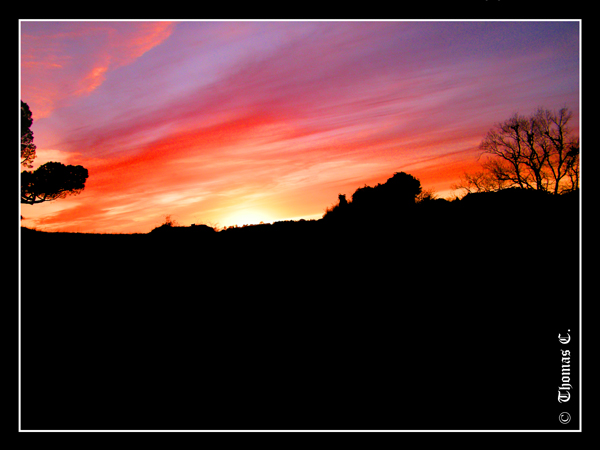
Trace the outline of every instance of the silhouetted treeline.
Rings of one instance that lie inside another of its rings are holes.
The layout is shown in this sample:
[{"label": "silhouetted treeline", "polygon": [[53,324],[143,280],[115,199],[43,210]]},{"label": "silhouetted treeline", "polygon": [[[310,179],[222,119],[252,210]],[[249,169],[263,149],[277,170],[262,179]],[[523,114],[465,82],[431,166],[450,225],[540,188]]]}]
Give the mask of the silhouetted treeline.
[{"label": "silhouetted treeline", "polygon": [[[319,221],[288,221],[216,231],[201,225],[190,227],[162,226],[148,234],[114,235],[21,231],[23,426],[41,429],[466,429],[537,429],[554,423],[557,381],[548,375],[557,369],[555,342],[559,324],[571,323],[571,334],[576,335],[579,282],[579,194],[552,195],[520,190],[470,194],[459,200],[419,200],[413,177],[395,175],[393,182],[358,189],[349,201],[344,198]],[[395,182],[410,189],[410,195],[400,195]]]}]

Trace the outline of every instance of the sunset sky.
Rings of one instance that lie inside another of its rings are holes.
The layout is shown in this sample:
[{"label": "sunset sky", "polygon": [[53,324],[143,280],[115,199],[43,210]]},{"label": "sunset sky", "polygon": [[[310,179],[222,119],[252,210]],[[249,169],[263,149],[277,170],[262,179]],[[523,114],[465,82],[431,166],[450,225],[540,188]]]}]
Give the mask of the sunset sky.
[{"label": "sunset sky", "polygon": [[539,107],[557,110],[565,105],[575,113],[571,125],[578,128],[580,101],[580,22],[574,21],[549,22],[355,21],[191,21],[169,22],[127,21],[20,21],[21,74],[21,99],[31,107],[37,156],[33,169],[48,161],[84,165],[90,174],[82,194],[36,205],[21,205],[22,225],[42,230],[108,233],[146,233],[162,223],[168,214],[181,225],[205,223],[221,227],[237,224],[320,218],[341,192],[349,197],[358,187],[386,182],[395,172],[404,171],[420,179],[422,186],[450,199],[456,194],[451,188],[463,172],[478,169],[478,145],[492,125],[505,120],[515,113],[529,114]]}]

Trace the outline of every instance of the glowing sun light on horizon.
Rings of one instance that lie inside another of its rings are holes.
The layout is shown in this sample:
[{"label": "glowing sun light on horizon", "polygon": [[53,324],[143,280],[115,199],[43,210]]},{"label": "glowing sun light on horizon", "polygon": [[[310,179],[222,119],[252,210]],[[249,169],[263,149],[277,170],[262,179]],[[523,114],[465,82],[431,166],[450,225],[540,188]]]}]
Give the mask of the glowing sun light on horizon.
[{"label": "glowing sun light on horizon", "polygon": [[260,210],[252,209],[249,208],[237,210],[227,217],[224,221],[224,226],[231,226],[236,225],[240,226],[247,225],[259,224],[261,221],[265,223],[271,223],[273,220],[270,214]]}]

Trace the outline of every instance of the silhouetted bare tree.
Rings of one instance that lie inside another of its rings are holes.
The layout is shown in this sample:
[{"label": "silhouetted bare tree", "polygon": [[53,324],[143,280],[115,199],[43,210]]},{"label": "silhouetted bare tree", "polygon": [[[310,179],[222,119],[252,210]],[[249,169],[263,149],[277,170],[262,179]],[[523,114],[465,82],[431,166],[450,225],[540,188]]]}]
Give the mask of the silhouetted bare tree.
[{"label": "silhouetted bare tree", "polygon": [[486,171],[477,171],[479,172],[467,173],[465,172],[460,179],[460,182],[452,186],[453,189],[464,189],[467,193],[488,192],[496,191],[504,189],[509,184],[505,181],[494,176],[494,174]]},{"label": "silhouetted bare tree", "polygon": [[481,192],[498,190],[513,187],[538,190],[558,194],[579,189],[579,141],[568,125],[573,113],[565,107],[556,112],[541,108],[533,114],[527,117],[516,114],[507,120],[497,125],[489,131],[479,147],[482,151],[482,155],[489,155],[488,159],[482,163],[483,172],[472,174],[465,174],[463,180],[453,188],[464,189],[468,192]]}]

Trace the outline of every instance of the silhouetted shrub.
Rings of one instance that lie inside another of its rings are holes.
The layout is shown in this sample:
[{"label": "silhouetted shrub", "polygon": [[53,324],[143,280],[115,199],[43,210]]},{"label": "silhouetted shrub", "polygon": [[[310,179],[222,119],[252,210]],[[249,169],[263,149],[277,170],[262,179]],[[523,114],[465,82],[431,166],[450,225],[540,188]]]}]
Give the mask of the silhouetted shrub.
[{"label": "silhouetted shrub", "polygon": [[379,214],[394,213],[400,209],[409,207],[415,204],[415,200],[422,190],[421,185],[419,180],[412,176],[403,172],[397,172],[383,184],[379,184],[375,187],[365,186],[356,190],[352,197],[352,204],[355,209],[360,209],[371,212],[375,212]]},{"label": "silhouetted shrub", "polygon": [[373,187],[366,185],[357,189],[352,196],[352,202],[347,202],[345,195],[340,194],[338,204],[327,208],[323,219],[335,221],[354,222],[358,227],[369,223],[374,226],[387,225],[397,220],[414,207],[417,197],[422,191],[420,181],[411,175],[401,172],[397,172],[383,184],[379,184]]},{"label": "silhouetted shrub", "polygon": [[171,215],[166,215],[165,218],[165,222],[161,225],[157,227],[154,228],[150,233],[156,234],[157,233],[161,233],[165,231],[178,226],[178,223],[173,219]]},{"label": "silhouetted shrub", "polygon": [[193,224],[189,227],[179,226],[177,222],[169,215],[167,215],[163,224],[151,230],[149,234],[155,235],[182,236],[206,236],[213,235],[217,232],[214,228],[203,224]]}]

